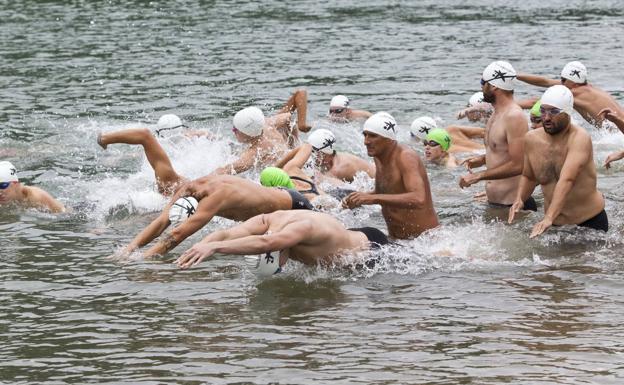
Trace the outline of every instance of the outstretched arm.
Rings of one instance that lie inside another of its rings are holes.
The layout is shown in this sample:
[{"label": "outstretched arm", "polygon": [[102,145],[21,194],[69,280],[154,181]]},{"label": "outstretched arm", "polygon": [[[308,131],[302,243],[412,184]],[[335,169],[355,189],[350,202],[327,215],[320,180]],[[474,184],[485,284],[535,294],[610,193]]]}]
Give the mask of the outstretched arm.
[{"label": "outstretched arm", "polygon": [[598,114],[598,116],[604,119],[606,119],[612,122],[617,126],[620,131],[624,133],[624,117],[620,116],[617,112],[615,112],[608,108],[606,108],[601,110]]},{"label": "outstretched arm", "polygon": [[47,210],[53,213],[61,213],[66,211],[64,205],[58,201],[50,194],[44,190],[40,188],[36,187],[26,187],[30,193],[28,196],[28,200],[30,206]]},{"label": "outstretched arm", "polygon": [[218,175],[227,174],[232,175],[241,173],[248,170],[254,166],[259,157],[258,150],[256,147],[250,147],[243,152],[235,162],[225,165],[214,170],[211,174],[220,174]]},{"label": "outstretched arm", "polygon": [[560,80],[556,80],[536,75],[526,74],[521,73],[517,75],[517,79],[523,82],[533,85],[541,87],[549,87],[555,85],[559,85],[561,84]]}]

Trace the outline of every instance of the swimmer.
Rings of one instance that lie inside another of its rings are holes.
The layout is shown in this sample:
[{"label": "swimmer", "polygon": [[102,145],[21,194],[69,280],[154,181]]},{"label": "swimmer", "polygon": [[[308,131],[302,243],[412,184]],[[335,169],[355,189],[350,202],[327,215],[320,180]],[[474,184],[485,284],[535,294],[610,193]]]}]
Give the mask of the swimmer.
[{"label": "swimmer", "polygon": [[312,266],[334,266],[343,264],[342,257],[351,254],[373,250],[388,243],[387,235],[375,228],[346,229],[343,224],[333,217],[327,214],[309,211],[295,210],[291,211],[279,211],[254,217],[232,228],[212,233],[181,255],[175,262],[181,268],[188,268],[198,264],[217,253],[232,255],[251,255],[255,254],[266,255],[279,261],[280,269],[290,259]]},{"label": "swimmer", "polygon": [[[473,152],[483,150],[484,148],[483,144],[478,143],[473,139],[483,139],[485,130],[484,128],[477,127],[452,125],[445,128],[447,134],[452,138],[452,145],[448,151],[449,153],[468,152]],[[415,140],[419,141],[424,140],[426,135],[432,130],[437,128],[437,122],[431,117],[424,116],[414,120],[411,125],[410,130],[410,136]]]},{"label": "swimmer", "polygon": [[517,79],[529,84],[541,87],[549,87],[555,85],[563,85],[570,89],[574,97],[574,109],[589,123],[599,128],[601,127],[606,117],[599,113],[604,109],[608,109],[624,117],[624,110],[616,100],[609,94],[603,90],[588,83],[587,78],[588,75],[586,67],[579,61],[573,61],[566,64],[562,70],[559,81],[535,75],[525,74],[519,74]]},{"label": "swimmer", "polygon": [[437,128],[430,131],[423,142],[425,149],[425,160],[431,163],[444,166],[448,168],[454,168],[458,166],[457,159],[449,153],[449,147],[451,147],[452,141],[446,130]]},{"label": "swimmer", "polygon": [[[624,133],[624,120],[623,115],[619,115],[619,114],[609,109],[604,109],[600,111],[599,115],[603,116],[603,118],[612,122]],[[608,169],[611,167],[611,163],[618,160],[624,158],[624,151],[619,151],[609,154],[604,163],[604,167]]]},{"label": "swimmer", "polygon": [[[486,151],[485,155],[469,158],[461,162],[468,168],[469,174],[462,176],[459,182],[460,188],[465,188],[483,180],[487,181],[486,186],[486,195],[489,203],[496,206],[510,206],[514,201],[523,166],[524,142],[524,136],[528,130],[528,121],[520,106],[515,103],[513,93],[516,74],[510,63],[502,61],[496,61],[487,66],[483,72],[481,82],[485,101],[493,105],[494,111],[486,126],[485,137]],[[526,209],[537,209],[535,202],[531,196],[526,203]],[[486,165],[486,170],[472,173],[472,169]]]},{"label": "swimmer", "polygon": [[329,116],[330,120],[338,122],[348,122],[358,120],[364,120],[370,117],[372,113],[362,110],[356,110],[349,107],[351,101],[346,96],[342,95],[336,95],[331,99],[330,103],[329,112]]},{"label": "swimmer", "polygon": [[477,122],[486,123],[489,118],[492,114],[494,110],[491,104],[484,101],[483,99],[484,97],[483,92],[480,91],[473,94],[470,98],[466,108],[462,110],[457,113],[457,119],[467,118],[469,122],[475,123]]},{"label": "swimmer", "polygon": [[[213,174],[235,174],[243,172],[257,165],[261,166],[275,161],[277,157],[287,150],[286,142],[273,126],[265,122],[264,114],[258,107],[248,107],[235,114],[233,121],[233,131],[238,141],[250,145],[247,149],[242,152],[237,160],[230,164],[221,167],[213,171]],[[163,195],[170,196],[184,183],[189,180],[178,174],[174,169],[170,159],[161,145],[148,128],[132,128],[98,135],[97,142],[105,150],[109,144],[121,143],[142,146],[148,161],[154,171],[158,190]]]},{"label": "swimmer", "polygon": [[[282,135],[290,147],[296,146],[299,142],[298,132],[309,132],[312,127],[306,123],[307,112],[308,95],[306,90],[302,89],[295,91],[290,97],[282,108],[274,115],[266,119],[268,125],[275,127]],[[295,112],[297,113],[296,126],[291,123],[292,117]]]},{"label": "swimmer", "polygon": [[537,129],[543,127],[542,122],[540,109],[541,107],[541,100],[537,100],[534,104],[530,110],[529,118],[530,120],[530,125],[531,129]]},{"label": "swimmer", "polygon": [[48,193],[40,188],[32,186],[26,186],[20,183],[18,178],[17,171],[13,164],[7,161],[0,161],[0,207],[14,205],[23,208],[32,208],[53,213],[61,213],[66,211],[65,207]]},{"label": "swimmer", "polygon": [[408,147],[398,143],[396,137],[397,125],[392,115],[379,113],[370,117],[363,125],[364,143],[367,149],[368,155],[374,158],[376,168],[375,189],[372,193],[355,192],[347,196],[343,201],[343,206],[351,209],[364,205],[380,204],[382,208],[382,214],[387,225],[389,234],[392,238],[403,239],[416,237],[425,231],[439,226],[438,218],[433,205],[428,177],[422,161],[416,152]]},{"label": "swimmer", "polygon": [[283,168],[294,159],[298,159],[294,163],[301,169],[311,156],[313,156],[315,165],[322,174],[327,175],[340,180],[352,182],[358,172],[365,172],[371,178],[375,178],[375,170],[374,165],[355,155],[344,152],[338,152],[335,150],[336,140],[335,135],[330,130],[324,129],[317,129],[308,136],[306,143],[292,150],[281,160],[275,166]]},{"label": "swimmer", "polygon": [[[114,256],[119,257],[125,257],[139,248],[148,244],[164,232],[164,236],[141,255],[146,258],[167,253],[188,237],[202,228],[215,216],[237,221],[243,221],[260,214],[273,212],[277,210],[306,209],[311,210],[312,206],[305,197],[293,190],[274,188],[267,188],[247,180],[235,176],[223,175],[209,175],[187,183],[176,192],[160,215],[135,237],[130,243]],[[195,213],[169,231],[165,231],[171,224],[169,217],[169,210],[178,199],[183,197],[194,197],[199,203]]]},{"label": "swimmer", "polygon": [[317,197],[326,194],[314,182],[310,180],[308,176],[300,169],[294,170],[293,167],[289,167],[288,172],[283,169],[276,167],[266,167],[260,174],[260,182],[262,186],[269,187],[282,187],[296,191],[311,201]]},{"label": "swimmer", "polygon": [[526,136],[523,172],[515,200],[509,212],[509,223],[512,223],[516,213],[520,211],[524,203],[538,184],[541,186],[545,202],[545,217],[533,227],[530,237],[537,237],[553,225],[561,225],[572,224],[604,231],[608,231],[608,219],[605,210],[605,201],[603,196],[597,189],[597,174],[593,159],[592,137],[582,128],[570,121],[574,103],[573,93],[563,85],[555,85],[546,90],[541,99],[541,115],[544,127],[530,131]]}]

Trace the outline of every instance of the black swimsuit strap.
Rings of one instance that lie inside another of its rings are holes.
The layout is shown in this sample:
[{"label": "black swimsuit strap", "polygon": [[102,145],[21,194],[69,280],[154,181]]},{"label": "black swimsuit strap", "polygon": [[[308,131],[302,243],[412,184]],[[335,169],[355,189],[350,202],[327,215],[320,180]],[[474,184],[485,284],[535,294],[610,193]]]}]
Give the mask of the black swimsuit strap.
[{"label": "black swimsuit strap", "polygon": [[316,186],[313,182],[297,176],[290,176],[291,179],[294,180],[300,181],[306,183],[310,185],[310,189],[308,190],[297,190],[301,193],[312,193],[316,195],[320,195],[320,194]]}]

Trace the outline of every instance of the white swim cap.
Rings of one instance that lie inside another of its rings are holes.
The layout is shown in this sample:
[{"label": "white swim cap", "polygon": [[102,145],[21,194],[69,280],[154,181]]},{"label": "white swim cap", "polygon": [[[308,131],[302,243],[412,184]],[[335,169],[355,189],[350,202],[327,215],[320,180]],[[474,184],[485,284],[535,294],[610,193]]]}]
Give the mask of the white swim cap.
[{"label": "white swim cap", "polygon": [[19,182],[16,169],[12,163],[7,161],[2,161],[0,164],[0,183],[11,182]]},{"label": "white swim cap", "polygon": [[317,129],[308,136],[307,141],[312,146],[314,150],[322,152],[326,154],[334,154],[334,145],[336,141],[335,135],[329,130],[325,129]]},{"label": "white swim cap", "polygon": [[381,112],[373,115],[367,119],[364,123],[363,127],[363,131],[373,133],[387,138],[392,140],[396,140],[396,131],[398,127],[396,122],[394,118],[389,114],[385,112]]},{"label": "white swim cap", "polygon": [[573,108],[573,104],[574,100],[572,93],[568,88],[562,85],[555,85],[550,87],[546,90],[541,98],[541,106],[548,105],[562,110],[571,116]]},{"label": "white swim cap", "polygon": [[510,91],[514,89],[515,84],[516,72],[509,62],[501,61],[495,61],[488,65],[483,72],[482,76],[482,80],[489,83],[494,86],[501,89]]},{"label": "white swim cap", "polygon": [[586,83],[587,79],[587,70],[585,66],[581,62],[577,61],[573,61],[566,64],[563,69],[561,73],[561,77],[569,80],[575,83],[581,84]]},{"label": "white swim cap", "polygon": [[423,116],[418,118],[413,121],[410,127],[410,133],[414,136],[419,137],[423,137],[427,135],[430,130],[437,128],[437,122],[432,118],[427,116]]},{"label": "white swim cap", "polygon": [[176,225],[181,222],[182,222],[194,214],[198,206],[198,202],[195,198],[190,196],[180,198],[169,208],[169,219],[172,225]]},{"label": "white swim cap", "polygon": [[157,126],[157,130],[170,129],[178,128],[179,127],[184,126],[181,120],[177,115],[173,114],[166,114],[162,116],[158,119]]},{"label": "white swim cap", "polygon": [[350,101],[346,96],[342,95],[336,95],[331,99],[330,104],[330,108],[334,107],[341,108],[345,108],[349,106]]},{"label": "white swim cap", "polygon": [[261,136],[263,127],[265,123],[265,118],[263,113],[258,107],[247,107],[236,113],[233,119],[233,126],[242,133],[251,137]]},{"label": "white swim cap", "polygon": [[475,92],[470,98],[468,103],[468,107],[470,107],[474,106],[478,104],[484,103],[484,97],[483,92]]},{"label": "white swim cap", "polygon": [[279,265],[279,251],[274,252],[268,252],[264,254],[258,255],[258,258],[255,272],[258,277],[262,278],[266,278],[281,272],[281,268]]}]

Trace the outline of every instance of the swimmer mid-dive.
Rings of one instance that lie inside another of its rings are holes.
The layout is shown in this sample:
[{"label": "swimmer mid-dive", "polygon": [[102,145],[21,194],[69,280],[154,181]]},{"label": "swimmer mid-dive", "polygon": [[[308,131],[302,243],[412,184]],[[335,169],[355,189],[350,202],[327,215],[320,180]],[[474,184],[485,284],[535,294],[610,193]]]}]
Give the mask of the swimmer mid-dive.
[{"label": "swimmer mid-dive", "polygon": [[293,211],[279,211],[254,217],[243,223],[229,229],[214,232],[189,249],[178,258],[176,262],[180,268],[189,268],[218,253],[234,255],[251,255],[258,254],[265,255],[279,262],[280,269],[290,258],[308,265],[341,265],[343,256],[377,248],[388,243],[386,235],[376,228],[345,229],[344,225],[333,217],[327,214],[309,211],[295,210]]},{"label": "swimmer mid-dive", "polygon": [[349,98],[343,95],[336,95],[331,99],[330,104],[329,111],[329,115],[330,120],[338,122],[348,122],[358,120],[365,120],[373,114],[369,112],[364,110],[357,110],[350,108],[350,102]]},{"label": "swimmer mid-dive", "polygon": [[[272,212],[278,210],[303,209],[312,209],[310,202],[299,193],[293,190],[274,188],[267,188],[247,180],[235,176],[219,175],[209,175],[185,184],[174,195],[160,215],[115,256],[123,257],[128,255],[140,247],[146,245],[164,232],[166,234],[155,244],[142,254],[146,257],[165,254],[187,238],[206,225],[215,216],[221,217],[237,221],[243,221],[260,214]],[[169,211],[178,199],[184,197],[193,197],[199,202],[195,213],[169,231],[165,231],[171,224]]]},{"label": "swimmer mid-dive", "polygon": [[509,211],[509,224],[513,221],[516,213],[520,211],[526,200],[538,184],[541,186],[545,202],[545,217],[533,227],[530,237],[537,237],[553,225],[572,224],[604,231],[608,231],[608,218],[604,209],[605,203],[604,197],[597,189],[597,175],[593,157],[592,139],[584,129],[570,121],[573,108],[573,95],[569,89],[561,85],[556,85],[547,89],[541,99],[541,113],[543,128],[532,130],[526,135],[523,172],[514,202]]},{"label": "swimmer mid-dive", "polygon": [[23,208],[33,208],[54,213],[66,212],[65,206],[55,199],[47,192],[40,188],[32,186],[26,186],[19,182],[17,171],[13,164],[7,161],[2,161],[0,164],[0,208],[4,206],[13,205]]}]

